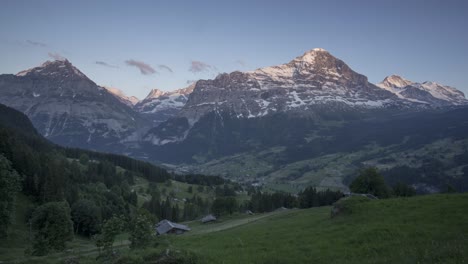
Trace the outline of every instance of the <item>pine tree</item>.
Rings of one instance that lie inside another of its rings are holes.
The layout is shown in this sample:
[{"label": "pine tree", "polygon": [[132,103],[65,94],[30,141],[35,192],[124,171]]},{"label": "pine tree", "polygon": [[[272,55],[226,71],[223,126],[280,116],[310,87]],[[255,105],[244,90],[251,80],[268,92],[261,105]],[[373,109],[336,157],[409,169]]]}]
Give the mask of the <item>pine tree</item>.
[{"label": "pine tree", "polygon": [[18,174],[11,166],[11,162],[2,155],[0,153],[0,236],[6,236],[8,227],[10,223],[10,216],[13,211],[14,207],[15,198],[17,194],[21,189],[20,178]]}]

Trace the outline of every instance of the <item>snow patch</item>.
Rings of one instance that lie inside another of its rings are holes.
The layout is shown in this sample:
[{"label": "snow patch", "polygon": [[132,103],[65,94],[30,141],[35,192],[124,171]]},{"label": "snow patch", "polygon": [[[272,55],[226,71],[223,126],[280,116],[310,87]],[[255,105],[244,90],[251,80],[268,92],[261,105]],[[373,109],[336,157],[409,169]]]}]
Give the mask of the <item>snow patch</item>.
[{"label": "snow patch", "polygon": [[315,48],[313,49],[312,50],[312,51],[319,52],[327,52],[325,49],[321,48]]},{"label": "snow patch", "polygon": [[297,93],[297,91],[293,91],[289,94],[292,95],[294,99],[294,101],[289,102],[288,105],[290,108],[294,108],[306,105],[306,103],[301,99]]},{"label": "snow patch", "polygon": [[255,101],[260,107],[260,108],[264,109],[262,108],[266,108],[272,103],[263,99],[257,99],[259,100],[255,100]]}]

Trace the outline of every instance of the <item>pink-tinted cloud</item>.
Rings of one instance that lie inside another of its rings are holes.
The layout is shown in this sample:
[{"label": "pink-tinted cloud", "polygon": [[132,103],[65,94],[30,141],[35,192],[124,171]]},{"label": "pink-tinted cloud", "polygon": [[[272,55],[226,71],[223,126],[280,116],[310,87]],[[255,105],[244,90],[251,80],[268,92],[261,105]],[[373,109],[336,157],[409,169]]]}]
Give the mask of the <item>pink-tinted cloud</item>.
[{"label": "pink-tinted cloud", "polygon": [[217,68],[204,62],[198,61],[191,61],[191,64],[189,68],[189,71],[196,74],[197,73],[214,70],[217,70]]},{"label": "pink-tinted cloud", "polygon": [[152,67],[146,63],[142,62],[143,61],[138,61],[131,59],[130,60],[126,60],[125,62],[128,66],[132,66],[136,67],[140,70],[141,74],[146,75],[150,75],[158,72]]},{"label": "pink-tinted cloud", "polygon": [[234,62],[242,67],[245,67],[246,65],[245,61],[241,60],[237,60]]},{"label": "pink-tinted cloud", "polygon": [[173,71],[169,66],[162,64],[157,66],[159,67],[157,68],[169,71],[171,73],[173,73]]},{"label": "pink-tinted cloud", "polygon": [[40,47],[47,47],[48,45],[44,43],[36,41],[28,40],[26,40],[26,43],[33,46]]},{"label": "pink-tinted cloud", "polygon": [[65,60],[67,59],[58,53],[50,52],[48,52],[48,56],[53,59],[56,60]]},{"label": "pink-tinted cloud", "polygon": [[119,68],[118,66],[107,63],[103,61],[98,61],[94,62],[98,65],[99,65],[111,68]]}]

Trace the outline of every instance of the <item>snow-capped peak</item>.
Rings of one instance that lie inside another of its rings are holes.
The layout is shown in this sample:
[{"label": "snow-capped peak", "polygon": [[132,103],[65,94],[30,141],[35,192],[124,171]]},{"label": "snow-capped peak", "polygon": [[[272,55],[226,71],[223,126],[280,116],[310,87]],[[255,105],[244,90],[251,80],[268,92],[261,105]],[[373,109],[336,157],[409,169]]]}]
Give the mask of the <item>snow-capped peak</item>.
[{"label": "snow-capped peak", "polygon": [[164,91],[157,89],[152,89],[145,99],[144,100],[156,99],[162,96],[175,96],[182,95],[186,96],[192,92],[196,84],[196,82],[187,87],[171,91]]},{"label": "snow-capped peak", "polygon": [[146,99],[150,99],[157,98],[165,94],[165,92],[158,89],[152,89],[145,99],[146,101]]},{"label": "snow-capped peak", "polygon": [[149,93],[147,97],[136,104],[134,109],[142,114],[147,115],[152,119],[155,125],[160,123],[177,114],[187,101],[190,93],[194,90],[196,83],[194,83],[189,86],[185,88],[179,89],[172,91],[162,91],[158,89],[154,89]]},{"label": "snow-capped peak", "polygon": [[441,85],[437,83],[428,81],[421,83],[413,82],[405,79],[397,75],[392,75],[387,77],[381,82],[377,84],[377,86],[393,93],[402,99],[415,102],[436,105],[444,105],[451,104],[456,105],[467,104],[468,102],[465,98],[463,93],[455,88],[448,86]]},{"label": "snow-capped peak", "polygon": [[403,78],[403,77],[396,75],[389,75],[391,76],[387,76],[382,82],[378,84],[379,87],[386,88],[402,88],[406,86],[411,85],[413,82]]},{"label": "snow-capped peak", "polygon": [[326,50],[321,48],[315,48],[306,52],[301,56],[297,57],[294,61],[306,62],[310,64],[314,64],[316,60],[317,56],[323,55],[327,55],[330,53]]},{"label": "snow-capped peak", "polygon": [[50,76],[57,75],[67,77],[76,76],[82,78],[87,78],[82,72],[75,67],[66,59],[63,60],[47,61],[40,66],[36,67],[26,70],[20,72],[15,75],[18,76],[39,75],[46,76]]},{"label": "snow-capped peak", "polygon": [[104,85],[104,88],[122,102],[128,105],[129,106],[133,106],[139,102],[139,100],[137,97],[133,96],[128,96],[124,94],[124,92],[117,88],[113,87],[105,87]]},{"label": "snow-capped peak", "polygon": [[315,48],[313,49],[312,50],[312,51],[317,52],[326,52],[328,51],[322,48]]},{"label": "snow-capped peak", "polygon": [[355,72],[347,65],[342,61],[335,57],[326,50],[320,48],[316,48],[306,52],[302,55],[297,57],[289,62],[284,64],[262,68],[247,73],[251,79],[256,80],[260,85],[260,89],[268,89],[278,87],[299,87],[304,88],[329,90],[335,87],[341,89],[343,93],[345,89],[361,85],[366,86],[368,82],[366,77]]}]

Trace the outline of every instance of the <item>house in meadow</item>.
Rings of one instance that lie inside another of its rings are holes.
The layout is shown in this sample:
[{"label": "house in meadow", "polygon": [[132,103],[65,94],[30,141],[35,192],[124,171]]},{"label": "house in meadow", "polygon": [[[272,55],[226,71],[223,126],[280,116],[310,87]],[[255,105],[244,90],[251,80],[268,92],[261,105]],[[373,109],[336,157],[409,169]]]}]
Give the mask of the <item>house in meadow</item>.
[{"label": "house in meadow", "polygon": [[217,219],[214,215],[210,214],[211,215],[208,215],[202,218],[201,221],[203,224],[206,223],[213,222],[217,220]]},{"label": "house in meadow", "polygon": [[182,234],[186,232],[191,230],[188,226],[176,223],[174,223],[168,220],[161,220],[156,226],[156,231],[157,235],[170,234]]}]

